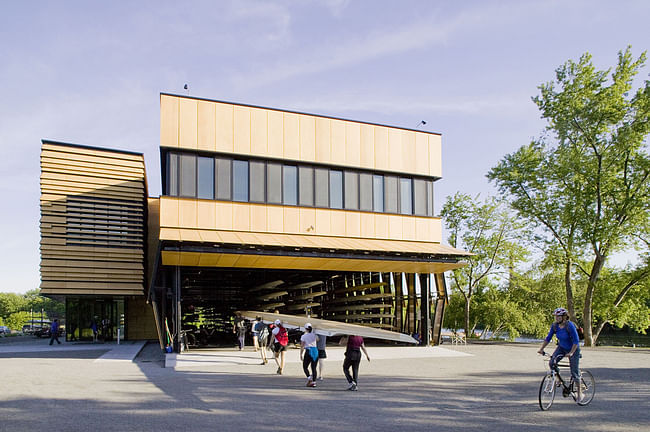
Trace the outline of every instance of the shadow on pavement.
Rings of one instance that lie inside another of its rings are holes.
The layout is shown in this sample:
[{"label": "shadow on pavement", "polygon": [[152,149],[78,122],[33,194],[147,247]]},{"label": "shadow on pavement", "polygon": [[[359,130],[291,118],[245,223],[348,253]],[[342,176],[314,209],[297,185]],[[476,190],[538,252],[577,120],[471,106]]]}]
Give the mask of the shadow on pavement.
[{"label": "shadow on pavement", "polygon": [[43,351],[23,352],[0,353],[0,359],[4,358],[25,359],[93,359],[98,358],[110,350],[108,349],[86,350],[77,350],[68,349],[64,350]]}]

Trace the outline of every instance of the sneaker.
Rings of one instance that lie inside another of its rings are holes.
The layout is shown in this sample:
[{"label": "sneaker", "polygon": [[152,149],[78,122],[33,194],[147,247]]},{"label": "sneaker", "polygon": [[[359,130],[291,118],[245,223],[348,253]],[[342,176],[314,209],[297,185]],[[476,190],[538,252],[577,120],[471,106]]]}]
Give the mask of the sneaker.
[{"label": "sneaker", "polygon": [[311,376],[307,378],[306,387],[311,387],[314,382],[313,381]]},{"label": "sneaker", "polygon": [[351,391],[355,391],[357,386],[355,382],[351,382],[353,383],[350,383],[348,388],[347,390]]},{"label": "sneaker", "polygon": [[314,381],[310,381],[307,385],[307,387],[315,387],[317,386],[315,382]]},{"label": "sneaker", "polygon": [[323,381],[323,377],[321,376],[316,379],[319,381]]}]

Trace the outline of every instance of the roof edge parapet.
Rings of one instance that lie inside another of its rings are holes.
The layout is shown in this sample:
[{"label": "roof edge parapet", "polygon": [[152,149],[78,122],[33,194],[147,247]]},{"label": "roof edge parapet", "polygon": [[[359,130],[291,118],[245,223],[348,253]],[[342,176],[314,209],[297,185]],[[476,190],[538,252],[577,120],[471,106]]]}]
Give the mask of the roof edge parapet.
[{"label": "roof edge parapet", "polygon": [[385,127],[427,134],[441,136],[441,133],[411,128],[370,122],[345,118],[297,111],[249,104],[227,101],[184,95],[165,92],[161,92],[160,96],[169,96],[197,100],[234,105],[239,106],[269,110],[289,113],[294,114],[307,115],[317,117],[358,123],[376,126]]}]

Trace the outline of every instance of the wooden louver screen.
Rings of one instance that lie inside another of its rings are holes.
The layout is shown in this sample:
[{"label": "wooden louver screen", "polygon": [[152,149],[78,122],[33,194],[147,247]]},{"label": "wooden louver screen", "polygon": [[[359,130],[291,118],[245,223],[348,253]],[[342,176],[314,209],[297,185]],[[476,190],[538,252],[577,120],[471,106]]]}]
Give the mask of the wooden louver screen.
[{"label": "wooden louver screen", "polygon": [[43,142],[41,157],[41,287],[43,294],[80,294],[137,295],[143,293],[144,281],[144,251],[146,182],[143,156],[139,154],[105,150],[48,142]]}]

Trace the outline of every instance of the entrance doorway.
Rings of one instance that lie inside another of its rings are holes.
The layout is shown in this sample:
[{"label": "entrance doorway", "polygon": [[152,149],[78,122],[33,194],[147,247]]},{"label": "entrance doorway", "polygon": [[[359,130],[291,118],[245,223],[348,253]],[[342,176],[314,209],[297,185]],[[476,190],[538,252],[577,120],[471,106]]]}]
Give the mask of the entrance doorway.
[{"label": "entrance doorway", "polygon": [[97,342],[110,342],[116,340],[118,328],[120,335],[120,339],[124,338],[126,325],[125,318],[125,313],[124,298],[107,297],[101,298],[66,297],[66,341],[94,341],[93,323],[95,323],[97,330]]}]

